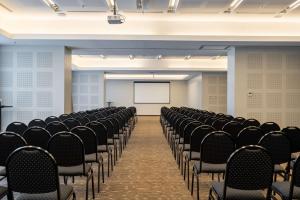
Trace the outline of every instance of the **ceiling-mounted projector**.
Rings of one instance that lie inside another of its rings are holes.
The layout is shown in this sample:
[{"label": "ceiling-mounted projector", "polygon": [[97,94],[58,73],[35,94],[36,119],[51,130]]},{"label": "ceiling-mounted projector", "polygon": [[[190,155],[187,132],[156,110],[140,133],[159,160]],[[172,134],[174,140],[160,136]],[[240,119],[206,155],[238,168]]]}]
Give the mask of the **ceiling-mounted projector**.
[{"label": "ceiling-mounted projector", "polygon": [[125,22],[125,18],[124,16],[117,13],[116,2],[116,0],[114,0],[113,11],[113,15],[111,15],[107,16],[107,20],[109,24],[121,24]]}]

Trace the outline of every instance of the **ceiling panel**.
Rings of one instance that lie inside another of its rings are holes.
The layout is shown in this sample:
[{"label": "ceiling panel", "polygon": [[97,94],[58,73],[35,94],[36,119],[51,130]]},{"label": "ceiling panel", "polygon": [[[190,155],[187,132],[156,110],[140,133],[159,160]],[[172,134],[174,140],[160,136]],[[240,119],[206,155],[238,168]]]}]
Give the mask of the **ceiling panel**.
[{"label": "ceiling panel", "polygon": [[[143,4],[143,11],[146,12],[160,12],[167,11],[169,2],[168,0],[142,0]],[[127,12],[138,12],[137,6],[136,4],[137,0],[118,0],[117,3],[119,10]]]},{"label": "ceiling panel", "polygon": [[54,12],[41,0],[0,0],[1,4],[2,4],[7,7],[13,11],[13,13],[23,14],[24,13],[37,13]]},{"label": "ceiling panel", "polygon": [[295,1],[296,0],[244,0],[242,3],[236,10],[237,13],[251,13],[270,14],[274,14],[278,13],[289,5]]},{"label": "ceiling panel", "polygon": [[63,11],[106,11],[108,10],[108,6],[105,0],[55,0],[55,1]]},{"label": "ceiling panel", "polygon": [[189,13],[189,12],[208,13],[219,13],[224,11],[229,6],[232,1],[233,0],[180,0],[178,6],[177,11],[180,12],[185,12]]}]

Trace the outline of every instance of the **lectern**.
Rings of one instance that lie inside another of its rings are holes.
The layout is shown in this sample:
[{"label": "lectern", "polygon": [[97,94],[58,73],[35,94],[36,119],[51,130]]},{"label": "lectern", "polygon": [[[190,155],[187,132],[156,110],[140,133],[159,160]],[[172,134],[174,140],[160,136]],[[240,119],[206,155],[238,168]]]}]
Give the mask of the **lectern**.
[{"label": "lectern", "polygon": [[1,99],[0,101],[0,131],[2,131],[2,109],[5,108],[9,108],[13,106],[10,106],[2,105]]},{"label": "lectern", "polygon": [[113,102],[112,101],[108,101],[107,103],[109,108],[110,107],[111,107]]}]

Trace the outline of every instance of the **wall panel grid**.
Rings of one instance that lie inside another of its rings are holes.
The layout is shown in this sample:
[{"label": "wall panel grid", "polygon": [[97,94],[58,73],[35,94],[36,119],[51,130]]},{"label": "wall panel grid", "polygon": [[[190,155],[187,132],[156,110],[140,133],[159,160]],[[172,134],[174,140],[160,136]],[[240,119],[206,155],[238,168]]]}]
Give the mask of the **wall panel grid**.
[{"label": "wall panel grid", "polygon": [[[268,51],[264,52],[259,51],[252,52],[250,51],[246,52],[246,56],[241,56],[239,62],[244,63],[240,67],[240,76],[246,78],[245,83],[240,84],[246,89],[242,91],[245,95],[247,101],[243,102],[246,113],[245,111],[244,113],[246,117],[253,117],[258,119],[262,122],[269,121],[273,121],[278,123],[282,126],[295,125],[299,126],[300,118],[300,73],[300,58],[299,53],[278,50],[273,52]],[[243,62],[242,58],[246,59]]]},{"label": "wall panel grid", "polygon": [[100,81],[100,72],[99,74],[91,72],[86,72],[74,71],[72,74],[72,95],[73,107],[73,111],[78,111],[82,110],[93,109],[101,106],[101,100]]},{"label": "wall panel grid", "polygon": [[18,48],[9,47],[0,49],[0,99],[2,99],[2,103],[6,105],[13,105],[13,108],[3,110],[3,118],[2,129],[5,129],[6,126],[13,121],[19,121],[27,123],[34,118],[41,118],[43,119],[48,116],[53,114],[53,109],[54,105],[53,98],[54,94],[53,77],[54,72],[53,65],[53,54],[52,50],[42,51],[37,48],[26,47]]}]

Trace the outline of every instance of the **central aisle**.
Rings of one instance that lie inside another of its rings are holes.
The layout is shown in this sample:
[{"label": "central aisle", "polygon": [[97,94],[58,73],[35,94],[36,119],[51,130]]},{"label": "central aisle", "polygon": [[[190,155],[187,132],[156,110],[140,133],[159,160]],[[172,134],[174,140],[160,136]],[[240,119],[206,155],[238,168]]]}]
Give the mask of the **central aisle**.
[{"label": "central aisle", "polygon": [[118,162],[110,178],[108,178],[106,183],[102,186],[100,195],[97,195],[97,199],[106,200],[121,200],[126,199],[131,200],[135,199],[138,200],[149,199],[153,200],[157,199],[164,200],[170,199],[175,200],[191,200],[192,198],[189,193],[177,167],[176,163],[172,155],[169,147],[162,133],[159,121],[159,117],[139,117],[139,120],[128,145],[123,153],[122,157]]}]

